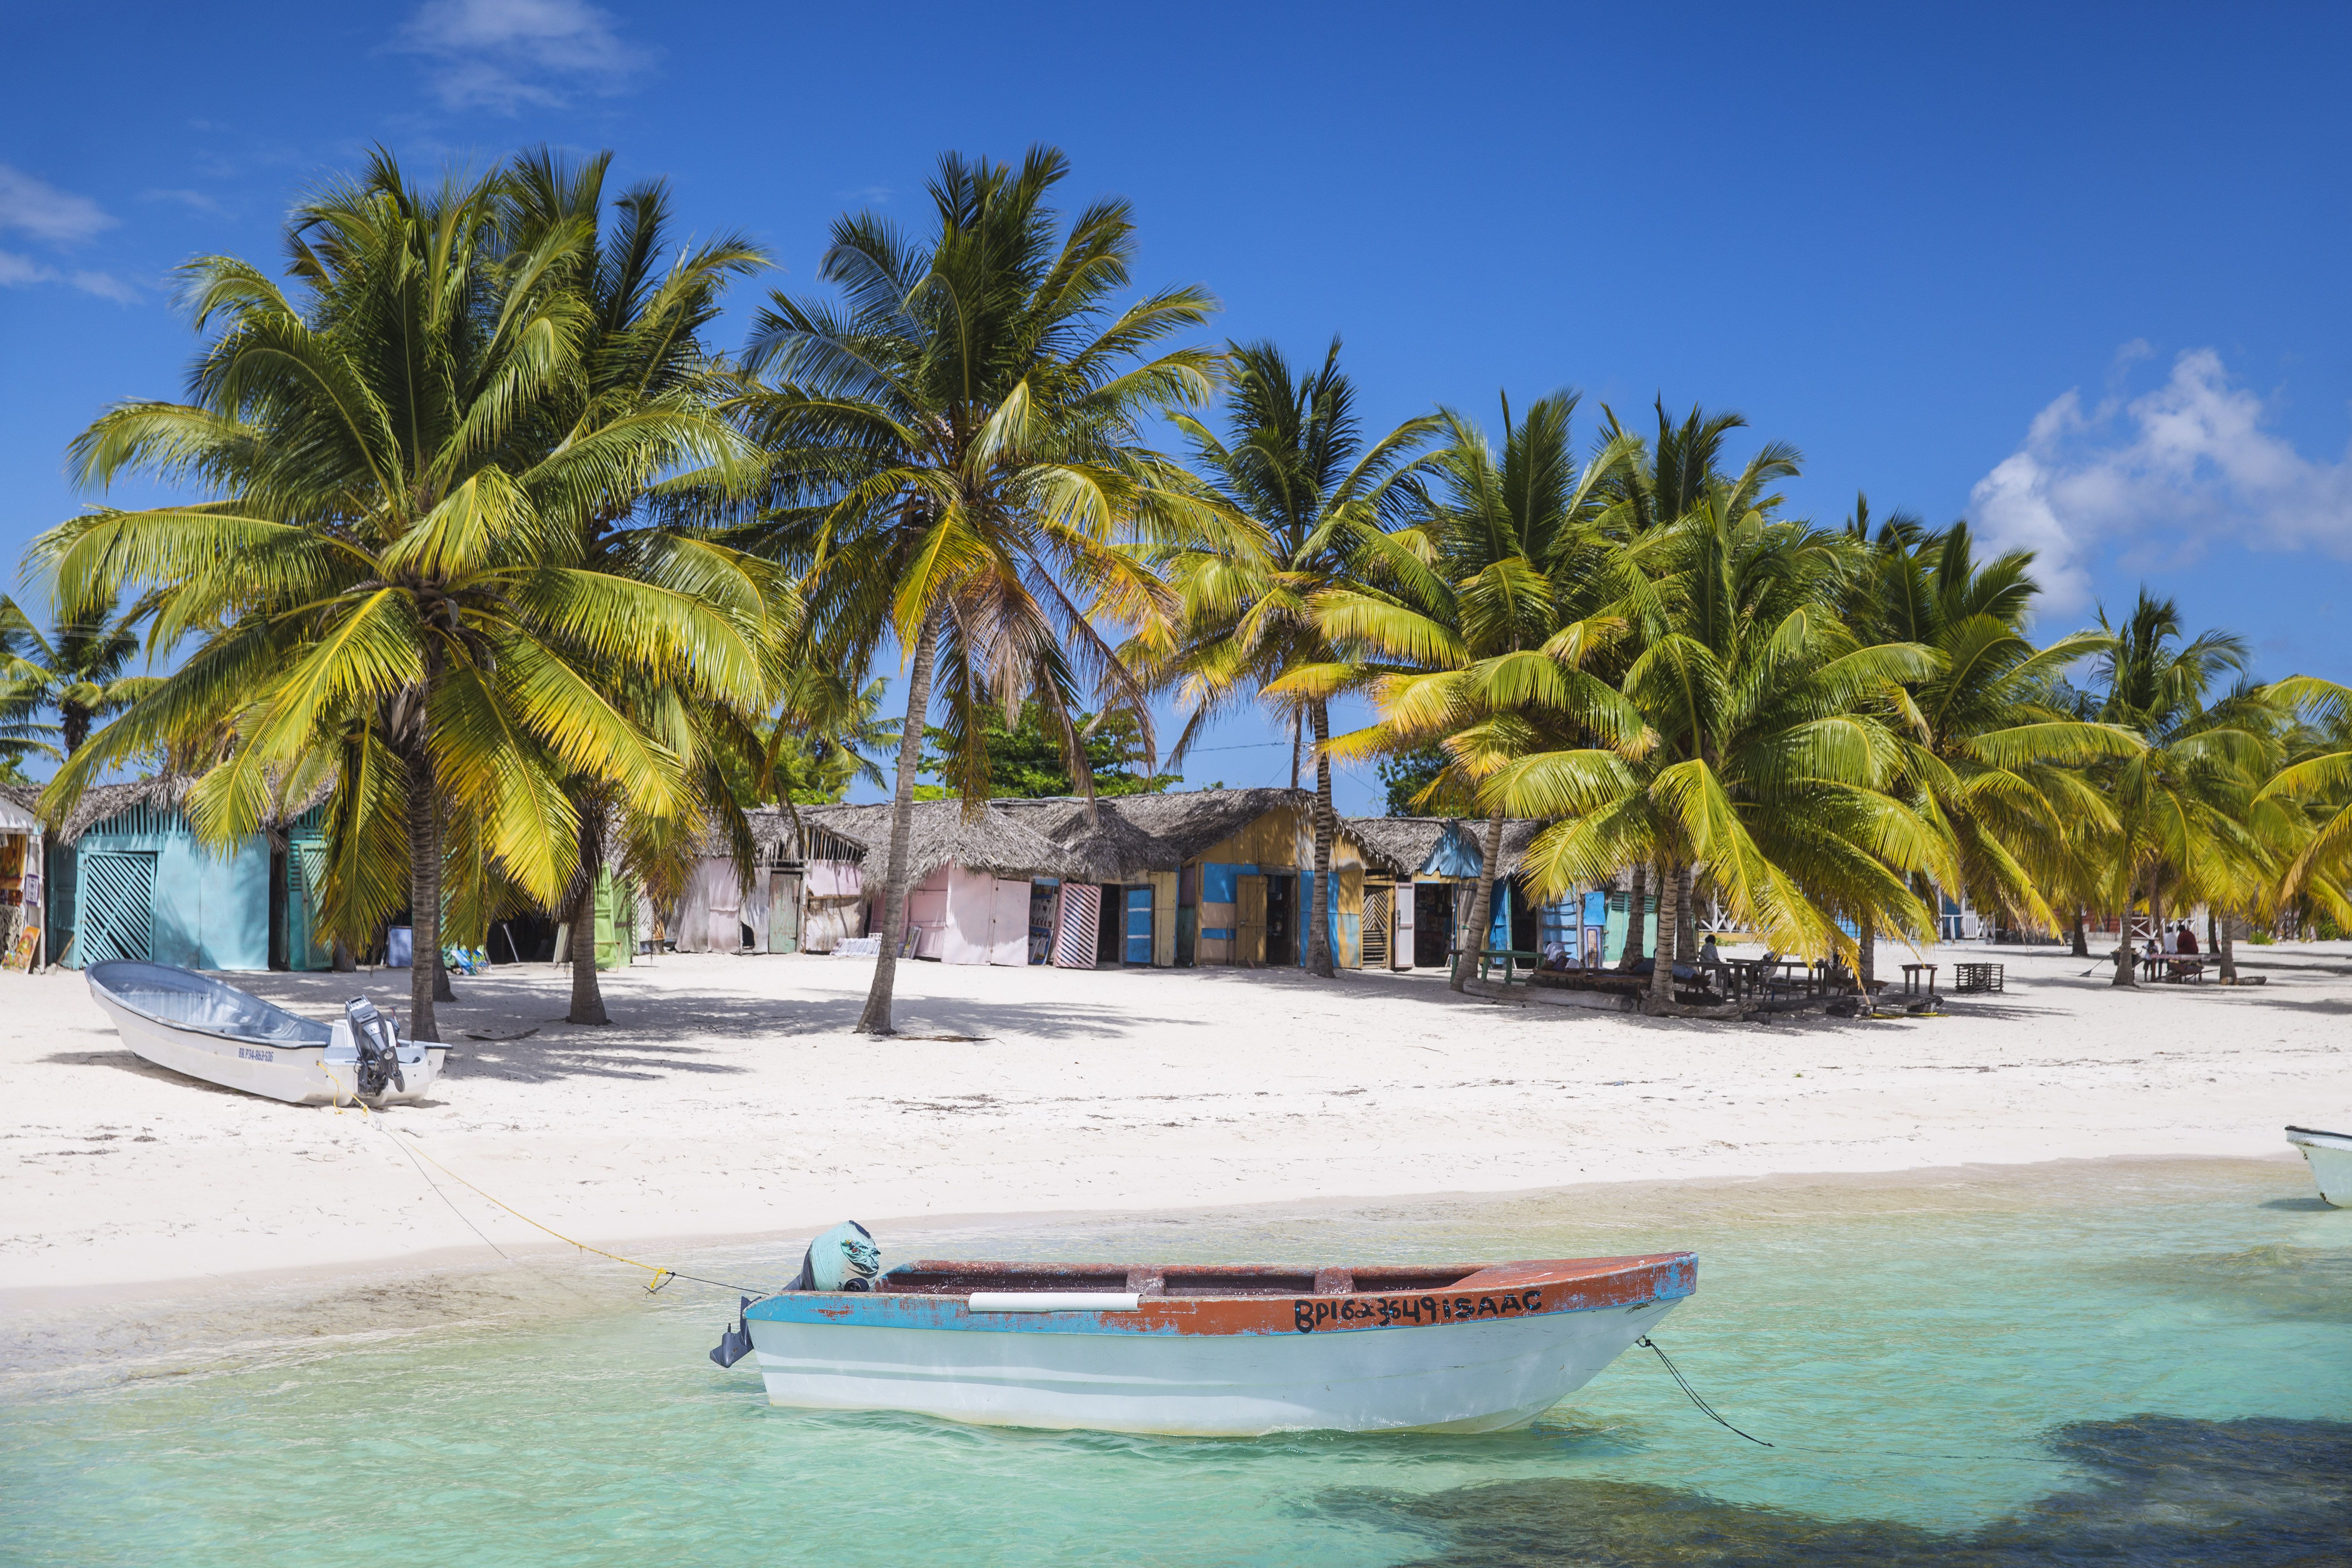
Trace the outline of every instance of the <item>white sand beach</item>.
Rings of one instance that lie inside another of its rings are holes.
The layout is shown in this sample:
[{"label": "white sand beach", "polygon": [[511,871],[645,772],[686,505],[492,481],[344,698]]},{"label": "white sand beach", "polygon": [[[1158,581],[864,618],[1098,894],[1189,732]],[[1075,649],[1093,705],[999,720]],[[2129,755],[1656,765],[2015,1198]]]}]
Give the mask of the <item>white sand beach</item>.
[{"label": "white sand beach", "polygon": [[[1942,953],[2006,962],[2004,994],[1956,999],[1941,1019],[1725,1025],[1453,996],[1437,975],[1348,974],[1330,984],[1270,972],[900,967],[900,1038],[878,1042],[849,1033],[871,972],[865,960],[667,955],[606,977],[613,1026],[564,1025],[568,973],[531,965],[460,980],[442,1023],[458,1055],[431,1100],[382,1114],[448,1171],[572,1237],[627,1252],[707,1238],[797,1235],[845,1215],[887,1219],[1528,1190],[1583,1183],[2116,1158],[2287,1157],[2281,1124],[2352,1120],[2352,947],[2326,944],[2249,951],[2261,988],[2152,986],[2121,993],[2058,948]],[[0,1089],[8,1173],[0,1185],[0,1300],[61,1306],[81,1293],[274,1271],[493,1258],[484,1238],[518,1256],[561,1246],[494,1206],[410,1157],[357,1111],[288,1106],[192,1082],[132,1058],[71,972],[0,980]],[[404,970],[351,975],[246,974],[236,982],[321,1017],[354,989],[404,1002]]]}]

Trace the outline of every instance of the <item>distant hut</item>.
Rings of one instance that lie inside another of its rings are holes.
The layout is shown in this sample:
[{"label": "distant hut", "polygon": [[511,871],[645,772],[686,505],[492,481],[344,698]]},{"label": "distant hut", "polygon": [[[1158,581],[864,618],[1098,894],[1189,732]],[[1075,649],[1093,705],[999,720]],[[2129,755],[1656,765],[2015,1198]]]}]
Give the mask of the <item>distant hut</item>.
[{"label": "distant hut", "polygon": [[[1459,928],[1469,919],[1482,869],[1486,823],[1474,819],[1423,816],[1346,818],[1346,827],[1364,844],[1376,868],[1366,894],[1367,964],[1382,943],[1373,933],[1385,915],[1387,961],[1392,968],[1441,967],[1451,963]],[[1607,890],[1578,889],[1546,900],[1533,896],[1522,869],[1527,851],[1547,824],[1516,817],[1505,822],[1486,947],[1538,952],[1563,950],[1574,958],[1599,950],[1607,917]],[[1621,937],[1625,921],[1621,909],[1617,923]]]},{"label": "distant hut", "polygon": [[[1036,823],[993,802],[969,815],[960,800],[915,802],[908,847],[908,896],[900,939],[909,955],[959,964],[1021,965],[1049,961],[1091,968],[1099,957],[1100,908],[1093,879],[1099,863],[1042,833]],[[819,898],[843,899],[853,891],[863,901],[866,933],[881,932],[893,805],[886,804],[797,807],[801,818],[809,914]],[[845,844],[862,850],[855,878],[836,857]]]},{"label": "distant hut", "polygon": [[[1117,902],[1129,963],[1148,949],[1155,964],[1286,967],[1307,963],[1306,926],[1311,912],[1314,797],[1309,792],[1270,787],[1138,795],[1097,802],[1095,826],[1087,824],[1082,803],[1067,799],[1027,804],[1046,816],[1052,833],[1081,854],[1116,865],[1120,879]],[[1360,967],[1366,856],[1343,820],[1332,844],[1329,888],[1330,939],[1335,966]]]}]

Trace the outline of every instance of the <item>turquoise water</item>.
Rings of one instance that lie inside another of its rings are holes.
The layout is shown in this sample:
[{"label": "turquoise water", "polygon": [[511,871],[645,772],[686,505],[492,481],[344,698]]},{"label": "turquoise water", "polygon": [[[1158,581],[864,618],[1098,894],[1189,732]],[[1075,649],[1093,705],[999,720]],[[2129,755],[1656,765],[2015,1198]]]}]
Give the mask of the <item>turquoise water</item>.
[{"label": "turquoise water", "polygon": [[[1699,1293],[1656,1332],[1697,1388],[1768,1450],[1708,1424],[1639,1350],[1529,1432],[1468,1438],[1321,1436],[1203,1442],[968,1428],[892,1415],[811,1415],[767,1407],[748,1364],[722,1373],[705,1359],[733,1299],[680,1285],[650,1298],[615,1271],[545,1264],[312,1298],[204,1299],[121,1319],[51,1324],[21,1339],[0,1420],[0,1563],[531,1565],[739,1561],[842,1564],[1960,1562],[2329,1560],[2351,1465],[2352,1215],[2317,1205],[2300,1165],[2219,1162],[2167,1167],[2081,1164],[1948,1175],[1581,1190],[1521,1198],[884,1231],[888,1253],[1088,1258],[1413,1260],[1596,1254],[1687,1246],[1701,1254]],[[774,1278],[798,1258],[782,1248],[705,1250],[687,1261],[719,1278]]]}]

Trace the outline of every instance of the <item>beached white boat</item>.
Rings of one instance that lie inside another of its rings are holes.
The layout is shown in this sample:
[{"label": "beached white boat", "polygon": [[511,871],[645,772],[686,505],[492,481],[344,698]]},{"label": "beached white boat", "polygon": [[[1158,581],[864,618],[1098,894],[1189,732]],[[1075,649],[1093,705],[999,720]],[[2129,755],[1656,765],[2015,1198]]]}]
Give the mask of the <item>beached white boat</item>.
[{"label": "beached white boat", "polygon": [[2352,1208],[2352,1135],[2290,1126],[2284,1130],[2289,1142],[2302,1151],[2324,1200],[2335,1207]]},{"label": "beached white boat", "polygon": [[1696,1258],[1675,1255],[1419,1268],[1159,1267],[922,1261],[888,1271],[862,1292],[793,1289],[750,1304],[742,1316],[772,1404],[805,1408],[901,1411],[981,1424],[1176,1435],[1239,1436],[1311,1430],[1481,1433],[1520,1427],[1587,1383],[1695,1289]]},{"label": "beached white boat", "polygon": [[[446,1064],[446,1047],[391,1038],[388,1027],[375,1039],[366,1028],[355,1033],[350,1017],[329,1024],[303,1017],[197,972],[143,962],[117,960],[91,964],[85,973],[90,991],[133,1054],[157,1066],[217,1085],[293,1103],[397,1102],[420,1099],[431,1087]],[[361,1000],[347,1006],[373,1018],[374,1010]]]}]

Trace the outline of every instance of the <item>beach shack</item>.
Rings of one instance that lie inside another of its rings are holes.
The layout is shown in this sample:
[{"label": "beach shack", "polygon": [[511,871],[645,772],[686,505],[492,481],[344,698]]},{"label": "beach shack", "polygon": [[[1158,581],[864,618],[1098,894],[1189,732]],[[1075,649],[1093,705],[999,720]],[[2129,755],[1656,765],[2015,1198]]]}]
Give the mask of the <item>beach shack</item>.
[{"label": "beach shack", "polygon": [[186,779],[161,777],[89,788],[59,830],[47,837],[48,960],[78,969],[106,959],[132,959],[215,971],[262,971],[271,966],[274,853],[269,835],[257,832],[225,852],[200,845],[183,810]]}]

